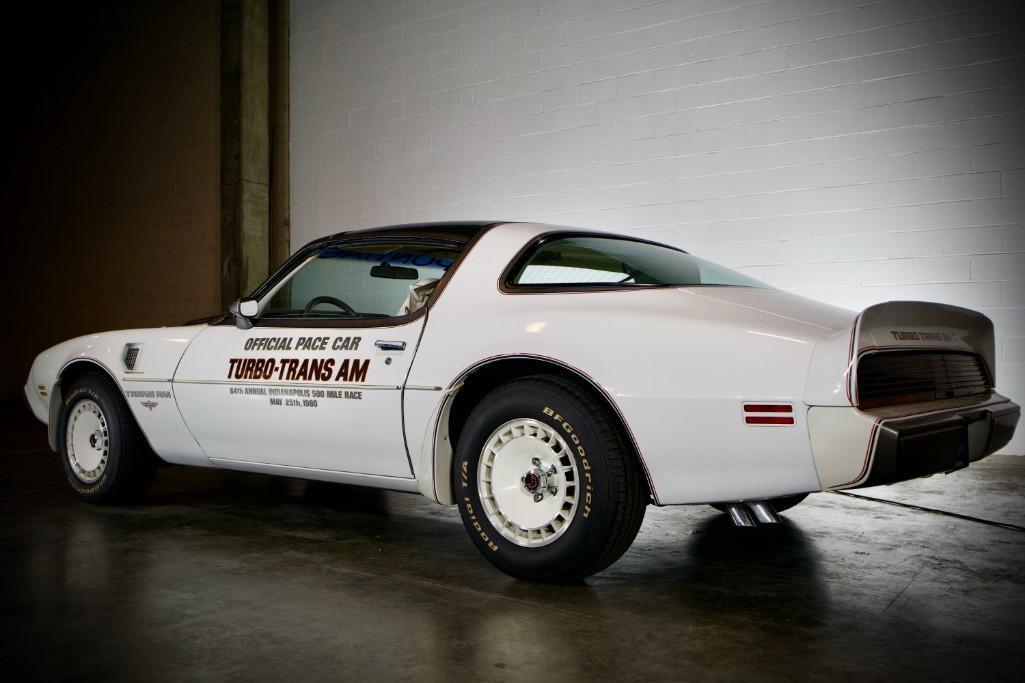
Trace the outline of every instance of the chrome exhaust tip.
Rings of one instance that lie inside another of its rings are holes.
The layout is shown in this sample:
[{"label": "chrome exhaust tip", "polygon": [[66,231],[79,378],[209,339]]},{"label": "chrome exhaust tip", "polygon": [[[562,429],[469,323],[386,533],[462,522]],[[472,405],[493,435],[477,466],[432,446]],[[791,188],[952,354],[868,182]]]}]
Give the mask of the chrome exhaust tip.
[{"label": "chrome exhaust tip", "polygon": [[756,524],[747,507],[743,504],[728,504],[726,508],[731,520],[735,527],[754,527]]},{"label": "chrome exhaust tip", "polygon": [[760,524],[779,524],[780,520],[777,514],[773,508],[769,503],[762,501],[749,503],[746,505]]},{"label": "chrome exhaust tip", "polygon": [[725,505],[725,509],[735,527],[749,528],[761,525],[775,525],[780,523],[780,519],[771,504],[765,501],[758,501],[746,503],[732,503]]}]

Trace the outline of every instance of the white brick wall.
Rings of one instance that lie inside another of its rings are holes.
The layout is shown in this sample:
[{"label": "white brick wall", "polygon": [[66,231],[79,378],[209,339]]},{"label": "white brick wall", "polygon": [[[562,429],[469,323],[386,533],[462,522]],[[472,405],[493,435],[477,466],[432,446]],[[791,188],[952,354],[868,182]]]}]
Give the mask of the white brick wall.
[{"label": "white brick wall", "polygon": [[[986,312],[998,326],[998,388],[1020,401],[1025,400],[1025,13],[1022,3],[971,0],[401,0],[292,1],[291,110],[292,246],[344,228],[431,219],[484,218],[533,219],[633,232],[678,245],[798,293],[854,309],[887,299],[925,299],[969,306]],[[1025,428],[1008,450],[1025,453]]]}]

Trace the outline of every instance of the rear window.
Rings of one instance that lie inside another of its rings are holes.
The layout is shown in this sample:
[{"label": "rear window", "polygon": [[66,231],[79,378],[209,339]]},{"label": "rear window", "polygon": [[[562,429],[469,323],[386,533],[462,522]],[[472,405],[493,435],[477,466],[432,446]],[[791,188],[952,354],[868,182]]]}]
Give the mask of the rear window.
[{"label": "rear window", "polygon": [[541,244],[524,256],[514,267],[508,285],[526,288],[588,288],[646,286],[681,286],[712,285],[768,288],[766,284],[742,274],[668,246],[634,240],[610,237],[571,236],[552,239]]}]

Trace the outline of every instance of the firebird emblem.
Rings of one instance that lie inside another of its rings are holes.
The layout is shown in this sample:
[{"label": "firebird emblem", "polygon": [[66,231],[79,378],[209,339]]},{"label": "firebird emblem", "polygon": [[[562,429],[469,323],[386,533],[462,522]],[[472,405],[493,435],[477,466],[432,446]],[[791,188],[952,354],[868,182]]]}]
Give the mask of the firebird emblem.
[{"label": "firebird emblem", "polygon": [[141,405],[151,411],[158,405],[158,402],[152,401],[142,401]]}]

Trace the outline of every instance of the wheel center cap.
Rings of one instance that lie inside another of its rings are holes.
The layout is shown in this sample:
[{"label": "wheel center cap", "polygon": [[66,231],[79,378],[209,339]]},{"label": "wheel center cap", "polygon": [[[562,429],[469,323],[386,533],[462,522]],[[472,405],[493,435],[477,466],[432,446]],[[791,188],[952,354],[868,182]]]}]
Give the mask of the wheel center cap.
[{"label": "wheel center cap", "polygon": [[545,497],[546,493],[554,497],[558,491],[557,481],[555,477],[557,471],[554,465],[546,466],[539,458],[533,457],[532,462],[533,467],[526,472],[521,478],[521,486],[524,493],[532,497],[535,503],[541,502]]},{"label": "wheel center cap", "polygon": [[89,436],[89,443],[92,448],[96,448],[98,443],[98,436],[95,432]]},{"label": "wheel center cap", "polygon": [[528,472],[523,476],[523,483],[525,490],[529,493],[535,493],[541,486],[543,473],[539,473],[536,469]]}]

